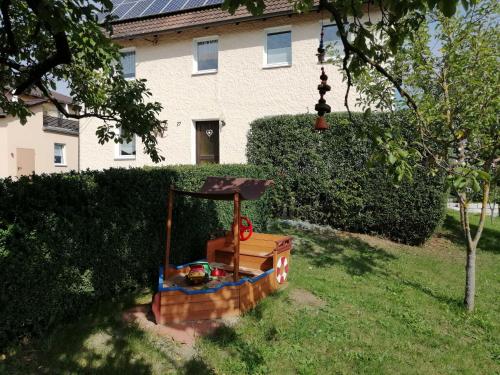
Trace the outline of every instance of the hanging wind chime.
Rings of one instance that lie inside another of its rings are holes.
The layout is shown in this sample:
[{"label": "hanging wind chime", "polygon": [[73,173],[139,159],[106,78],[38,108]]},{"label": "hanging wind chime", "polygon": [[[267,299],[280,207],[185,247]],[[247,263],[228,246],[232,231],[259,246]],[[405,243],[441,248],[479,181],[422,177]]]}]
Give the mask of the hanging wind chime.
[{"label": "hanging wind chime", "polygon": [[[325,102],[324,95],[332,89],[327,83],[328,76],[325,73],[324,68],[325,67],[321,66],[320,84],[318,86],[318,90],[320,94],[320,98],[315,106],[315,110],[317,111],[318,115],[316,119],[315,126],[315,131],[323,131],[329,128],[324,115],[331,112],[331,107]],[[323,65],[325,57],[325,51],[323,43],[324,32],[324,28],[322,24],[320,39],[320,43],[317,52],[318,62]]]}]

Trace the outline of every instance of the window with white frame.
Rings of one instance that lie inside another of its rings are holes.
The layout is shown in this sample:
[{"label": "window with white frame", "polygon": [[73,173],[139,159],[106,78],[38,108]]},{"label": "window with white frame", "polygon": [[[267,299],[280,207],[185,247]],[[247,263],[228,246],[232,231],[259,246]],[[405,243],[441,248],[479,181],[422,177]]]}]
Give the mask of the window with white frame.
[{"label": "window with white frame", "polygon": [[292,64],[291,32],[289,29],[270,29],[266,31],[265,52],[265,61],[264,63],[265,67],[282,66],[288,66]]},{"label": "window with white frame", "polygon": [[[118,143],[117,146],[117,153],[116,157],[119,159],[134,159],[136,154],[136,139],[134,134],[129,142],[125,139],[124,138],[123,143]],[[120,136],[124,135],[123,134],[121,127],[120,130]]]},{"label": "window with white frame", "polygon": [[133,50],[123,50],[120,52],[121,56],[121,63],[123,70],[123,74],[125,78],[130,79],[134,79],[136,74],[135,69],[135,51]]},{"label": "window with white frame", "polygon": [[63,166],[66,164],[65,155],[65,144],[58,143],[54,143],[54,165],[59,166]]},{"label": "window with white frame", "polygon": [[207,37],[205,38],[194,39],[194,73],[213,73],[217,72],[218,66],[218,37]]}]

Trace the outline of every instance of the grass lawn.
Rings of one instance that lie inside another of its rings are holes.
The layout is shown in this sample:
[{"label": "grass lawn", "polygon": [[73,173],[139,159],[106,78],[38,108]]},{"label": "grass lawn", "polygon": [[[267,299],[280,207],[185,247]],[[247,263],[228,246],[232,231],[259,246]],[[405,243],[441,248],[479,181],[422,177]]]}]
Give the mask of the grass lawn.
[{"label": "grass lawn", "polygon": [[[367,235],[340,233],[315,233],[286,228],[279,229],[296,237],[288,287],[265,300],[233,326],[220,328],[213,335],[198,341],[195,356],[186,362],[172,342],[124,325],[120,319],[121,312],[132,300],[105,304],[73,324],[63,326],[46,338],[11,352],[0,363],[0,372],[11,374],[67,374],[78,373],[101,374],[165,374],[169,373],[202,374],[385,374],[500,374],[500,219],[487,223],[479,248],[477,263],[477,286],[476,311],[472,314],[465,313],[460,305],[463,297],[465,255],[460,243],[458,215],[449,213],[442,229],[424,247],[410,247]],[[300,299],[309,292],[317,298],[313,306]],[[138,296],[142,303],[150,296]]]}]

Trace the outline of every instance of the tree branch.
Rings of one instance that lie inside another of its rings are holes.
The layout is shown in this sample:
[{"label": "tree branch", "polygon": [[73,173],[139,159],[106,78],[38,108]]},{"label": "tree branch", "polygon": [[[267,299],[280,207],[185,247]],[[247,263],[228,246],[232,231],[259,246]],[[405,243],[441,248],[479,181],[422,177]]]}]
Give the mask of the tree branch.
[{"label": "tree branch", "polygon": [[[49,22],[44,21],[43,23],[46,28],[53,36],[56,49],[56,52],[45,60],[44,60],[30,68],[27,72],[27,78],[15,88],[15,94],[18,95],[22,93],[27,89],[40,81],[43,76],[58,65],[71,63],[72,57],[68,42],[67,37],[64,31],[60,31],[54,32],[52,27]],[[45,6],[38,1],[28,0],[28,4],[31,10],[36,14],[39,19],[42,19],[38,7],[42,7]]]},{"label": "tree branch", "polygon": [[402,97],[404,97],[410,107],[418,114],[418,107],[416,103],[409,93],[402,87],[398,80],[394,77],[383,67],[378,63],[370,58],[362,51],[358,48],[350,43],[347,37],[347,33],[343,24],[341,14],[334,4],[329,3],[327,0],[320,0],[319,8],[325,8],[331,13],[337,25],[346,55],[351,52],[355,54],[367,64],[376,70],[392,83]]},{"label": "tree branch", "polygon": [[14,53],[17,49],[14,34],[12,30],[12,26],[10,17],[9,12],[9,8],[11,1],[9,0],[2,0],[0,9],[2,16],[4,28],[6,34],[9,47],[7,51],[9,53]]}]

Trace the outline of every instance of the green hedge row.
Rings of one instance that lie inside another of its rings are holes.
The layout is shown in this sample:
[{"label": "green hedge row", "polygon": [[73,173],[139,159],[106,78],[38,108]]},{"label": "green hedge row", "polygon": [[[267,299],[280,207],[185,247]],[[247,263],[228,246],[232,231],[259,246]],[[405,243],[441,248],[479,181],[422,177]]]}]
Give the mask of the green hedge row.
[{"label": "green hedge row", "polygon": [[[93,171],[67,175],[55,174],[22,178],[18,181],[0,179],[0,345],[30,333],[39,334],[64,318],[74,318],[90,304],[99,299],[110,298],[126,290],[156,284],[158,275],[158,266],[163,261],[168,188],[172,184],[185,189],[198,190],[207,176],[231,176],[265,178],[260,168],[242,165],[208,165],[201,167],[186,166],[167,168],[139,169],[112,169],[101,172]],[[179,197],[174,208],[172,251],[173,262],[181,263],[204,257],[206,240],[229,226],[232,216],[232,203]],[[243,203],[243,213],[252,219],[257,228],[262,228],[269,217],[265,196],[257,201]]]},{"label": "green hedge row", "polygon": [[411,129],[407,122],[405,113],[377,114],[366,117],[360,114],[354,114],[354,124],[350,121],[347,114],[339,113],[326,116],[331,128],[321,134],[312,131],[315,115],[278,116],[259,119],[251,124],[247,149],[248,162],[265,167],[276,182],[276,188],[270,193],[274,216],[299,219],[352,231],[378,233],[395,240],[411,244],[421,244],[433,233],[443,218],[445,198],[444,181],[441,177],[432,177],[424,166],[415,172],[413,182],[403,182],[397,189],[385,166],[369,163],[374,153],[374,146],[367,135],[371,127],[398,126],[411,138]]}]

